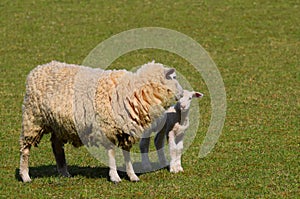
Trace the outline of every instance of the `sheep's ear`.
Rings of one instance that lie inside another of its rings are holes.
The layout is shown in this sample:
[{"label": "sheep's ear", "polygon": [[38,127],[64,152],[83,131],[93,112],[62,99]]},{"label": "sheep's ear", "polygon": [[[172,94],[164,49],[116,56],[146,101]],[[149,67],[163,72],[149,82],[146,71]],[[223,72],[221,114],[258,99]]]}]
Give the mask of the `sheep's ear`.
[{"label": "sheep's ear", "polygon": [[202,98],[203,96],[203,94],[199,92],[194,92],[193,95],[194,98]]},{"label": "sheep's ear", "polygon": [[175,69],[173,68],[169,68],[171,69],[165,69],[164,72],[166,79],[176,79]]}]

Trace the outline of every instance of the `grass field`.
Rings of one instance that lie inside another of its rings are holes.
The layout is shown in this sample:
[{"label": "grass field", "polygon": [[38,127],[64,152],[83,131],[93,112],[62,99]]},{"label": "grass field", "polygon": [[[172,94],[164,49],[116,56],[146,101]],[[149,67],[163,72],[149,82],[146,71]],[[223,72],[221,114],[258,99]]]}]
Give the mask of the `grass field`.
[{"label": "grass field", "polygon": [[[299,132],[300,82],[300,0],[256,1],[249,0],[209,1],[86,1],[82,2],[64,1],[15,1],[1,0],[0,5],[0,144],[1,151],[0,168],[0,198],[163,198],[300,198],[300,136]],[[116,60],[111,67],[138,66],[153,59],[174,67],[189,80],[194,89],[203,92],[206,97],[199,101],[201,112],[201,123],[194,142],[183,156],[184,173],[172,174],[165,169],[140,175],[141,182],[135,183],[129,182],[122,173],[122,182],[116,185],[107,180],[108,168],[93,158],[85,148],[76,149],[69,145],[66,146],[66,154],[72,178],[62,178],[57,175],[48,135],[44,137],[38,148],[32,149],[30,160],[30,172],[34,182],[25,185],[18,179],[19,155],[19,145],[18,141],[21,128],[21,106],[25,90],[25,79],[30,70],[36,66],[54,60],[79,64],[98,43],[120,32],[134,28],[153,26],[172,29],[185,34],[196,40],[207,50],[219,69],[224,81],[227,97],[227,114],[222,134],[216,146],[208,156],[202,159],[197,156],[209,124],[211,112],[209,93],[201,77],[194,73],[191,65],[179,56],[159,50],[141,50],[129,53]]]}]

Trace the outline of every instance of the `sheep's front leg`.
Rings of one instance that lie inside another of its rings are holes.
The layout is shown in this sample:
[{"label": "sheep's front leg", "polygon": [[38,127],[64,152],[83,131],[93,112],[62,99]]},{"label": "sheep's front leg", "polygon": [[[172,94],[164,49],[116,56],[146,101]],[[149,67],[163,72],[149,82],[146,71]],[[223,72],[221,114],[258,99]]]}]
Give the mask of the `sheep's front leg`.
[{"label": "sheep's front leg", "polygon": [[55,157],[56,160],[58,173],[65,177],[71,177],[67,169],[67,165],[65,157],[64,147],[64,143],[59,139],[57,137],[54,132],[53,134],[52,132],[51,138],[53,153]]},{"label": "sheep's front leg", "polygon": [[148,153],[149,153],[150,139],[151,132],[149,131],[148,131],[144,133],[139,145],[141,154],[142,164],[143,169],[147,171],[152,169]]},{"label": "sheep's front leg", "polygon": [[115,156],[115,152],[113,148],[109,149],[108,150],[109,166],[110,170],[109,171],[110,180],[115,183],[117,183],[121,182],[121,179],[118,174],[117,171]]},{"label": "sheep's front leg", "polygon": [[139,179],[136,175],[133,169],[133,168],[130,158],[130,153],[129,149],[124,150],[123,148],[123,154],[125,162],[126,168],[126,172],[128,176],[130,179],[130,181],[134,181],[135,182],[139,181]]}]

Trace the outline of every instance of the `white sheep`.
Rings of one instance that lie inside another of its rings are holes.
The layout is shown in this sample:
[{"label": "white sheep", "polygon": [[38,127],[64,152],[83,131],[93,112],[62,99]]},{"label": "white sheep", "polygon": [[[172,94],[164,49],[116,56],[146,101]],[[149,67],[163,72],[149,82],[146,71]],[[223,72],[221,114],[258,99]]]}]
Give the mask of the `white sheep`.
[{"label": "white sheep", "polygon": [[53,61],[47,64],[36,67],[27,77],[26,86],[26,92],[22,108],[22,129],[20,137],[20,176],[25,183],[31,181],[29,174],[29,153],[31,146],[37,146],[45,133],[51,133],[52,148],[56,160],[58,172],[64,176],[69,176],[63,147],[65,143],[70,143],[76,147],[84,145],[89,146],[98,146],[98,142],[108,150],[110,180],[117,183],[121,181],[117,171],[114,148],[116,144],[122,148],[126,167],[126,171],[131,181],[139,181],[133,169],[130,158],[130,150],[133,144],[137,142],[143,133],[156,118],[160,117],[171,104],[182,95],[182,88],[174,77],[175,73],[174,69],[165,68],[162,64],[152,62],[144,65],[134,73],[124,70],[103,70]]},{"label": "white sheep", "polygon": [[146,131],[143,135],[143,137],[140,142],[140,148],[142,160],[142,165],[144,170],[150,170],[151,166],[148,154],[150,141],[150,136],[152,132],[158,132],[155,137],[154,141],[158,156],[161,166],[167,166],[168,164],[163,150],[165,137],[167,136],[169,141],[169,148],[171,161],[170,162],[170,172],[176,173],[184,170],[181,165],[181,158],[183,147],[183,139],[185,130],[189,127],[189,113],[190,105],[192,98],[199,98],[203,97],[203,94],[199,92],[184,90],[183,93],[183,97],[173,106],[168,109],[163,116],[154,123],[151,128]]}]

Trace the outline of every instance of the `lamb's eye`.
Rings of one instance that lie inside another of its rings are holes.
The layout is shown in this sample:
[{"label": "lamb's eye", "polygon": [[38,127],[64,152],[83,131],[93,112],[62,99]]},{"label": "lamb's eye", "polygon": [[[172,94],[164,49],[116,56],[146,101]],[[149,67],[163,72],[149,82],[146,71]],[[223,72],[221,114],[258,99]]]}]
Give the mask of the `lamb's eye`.
[{"label": "lamb's eye", "polygon": [[176,79],[176,76],[173,76],[173,79]]}]

